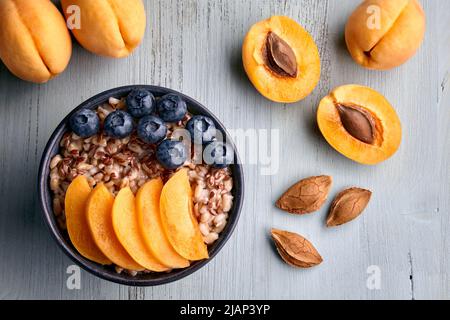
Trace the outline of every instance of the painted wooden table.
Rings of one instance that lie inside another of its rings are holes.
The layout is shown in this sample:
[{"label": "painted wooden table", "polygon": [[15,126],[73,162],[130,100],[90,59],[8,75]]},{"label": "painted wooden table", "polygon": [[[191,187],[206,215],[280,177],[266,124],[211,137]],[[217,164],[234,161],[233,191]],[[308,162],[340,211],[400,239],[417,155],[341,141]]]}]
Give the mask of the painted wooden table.
[{"label": "painted wooden table", "polygon": [[[34,85],[18,80],[0,65],[0,277],[0,298],[139,299],[281,299],[340,298],[375,299],[450,298],[450,153],[450,95],[449,90],[450,2],[446,0],[422,0],[427,16],[427,30],[425,42],[416,56],[404,66],[388,72],[367,71],[352,62],[343,42],[343,30],[346,19],[359,1],[355,0],[163,0],[146,0],[148,27],[144,42],[132,56],[121,61],[97,57],[75,45],[69,69],[54,81],[44,85]],[[179,90],[203,102],[231,129],[279,130],[280,169],[273,175],[261,175],[263,164],[246,164],[246,199],[240,222],[229,243],[209,265],[191,276],[176,283],[152,288],[125,287],[104,281],[81,271],[81,290],[69,290],[66,285],[68,268],[72,263],[57,246],[44,225],[36,191],[38,166],[43,148],[52,131],[63,117],[80,102],[101,91],[117,86],[138,83],[161,85]],[[299,103],[288,105],[272,103],[259,95],[246,78],[241,61],[241,43],[246,32],[253,23],[276,14],[288,15],[301,22],[317,41],[322,59],[322,75],[320,83],[311,96]],[[315,113],[319,100],[335,86],[349,83],[368,85],[383,93],[394,105],[402,121],[404,137],[401,148],[393,158],[377,166],[358,165],[338,154],[322,138],[315,123]],[[275,208],[273,203],[285,189],[301,177],[327,173],[334,177],[333,197],[342,187],[355,185],[373,190],[373,198],[366,212],[357,221],[329,230],[323,225],[328,205],[315,214],[300,217],[289,215]],[[325,259],[322,265],[309,270],[296,270],[284,264],[277,255],[268,236],[271,226],[301,233],[312,241]]]}]

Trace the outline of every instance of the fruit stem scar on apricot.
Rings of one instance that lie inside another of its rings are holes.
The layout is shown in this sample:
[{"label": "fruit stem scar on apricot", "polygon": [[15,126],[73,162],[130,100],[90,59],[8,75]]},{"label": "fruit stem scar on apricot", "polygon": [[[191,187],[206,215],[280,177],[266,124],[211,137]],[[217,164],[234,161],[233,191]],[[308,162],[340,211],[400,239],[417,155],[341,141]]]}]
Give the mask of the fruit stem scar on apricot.
[{"label": "fruit stem scar on apricot", "polygon": [[298,73],[297,62],[295,54],[291,47],[281,38],[276,34],[271,31],[267,35],[266,42],[265,51],[266,49],[265,55],[267,59],[266,64],[271,71],[280,76],[296,78]]},{"label": "fruit stem scar on apricot", "polygon": [[367,111],[363,108],[355,105],[351,105],[336,104],[337,109],[342,123],[346,131],[355,138],[365,143],[369,144],[373,144],[375,140],[375,121],[372,115]]}]

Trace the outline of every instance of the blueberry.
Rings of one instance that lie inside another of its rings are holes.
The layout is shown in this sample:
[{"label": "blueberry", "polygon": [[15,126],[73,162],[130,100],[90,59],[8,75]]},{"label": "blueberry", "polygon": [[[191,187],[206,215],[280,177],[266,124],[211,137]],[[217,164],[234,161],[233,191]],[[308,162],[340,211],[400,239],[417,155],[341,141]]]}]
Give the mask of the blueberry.
[{"label": "blueberry", "polygon": [[167,129],[166,125],[163,120],[155,116],[149,115],[140,119],[138,123],[137,129],[137,133],[140,139],[148,143],[153,144],[159,142],[165,138],[167,133]]},{"label": "blueberry", "polygon": [[129,94],[126,99],[127,110],[132,116],[136,118],[140,118],[153,112],[155,107],[155,99],[154,95],[150,92],[146,90],[140,89],[136,89]]},{"label": "blueberry", "polygon": [[183,142],[174,140],[163,140],[158,146],[156,152],[156,156],[161,165],[167,169],[172,170],[177,168],[184,164],[187,159],[187,151],[186,147]]},{"label": "blueberry", "polygon": [[98,133],[100,126],[100,121],[98,116],[96,112],[89,109],[81,109],[72,115],[69,120],[69,124],[72,131],[77,135],[83,138],[86,138],[94,135]]},{"label": "blueberry", "polygon": [[120,110],[115,111],[110,113],[106,118],[104,124],[104,130],[107,135],[113,138],[121,139],[126,137],[130,135],[133,130],[133,119],[130,114],[124,111]]},{"label": "blueberry", "polygon": [[160,98],[160,99],[157,103],[157,111],[159,115],[164,121],[169,122],[176,122],[182,120],[186,114],[187,110],[187,105],[185,101],[178,95],[170,93]]},{"label": "blueberry", "polygon": [[204,162],[216,168],[224,168],[233,163],[234,159],[234,151],[232,147],[228,144],[223,142],[218,141],[214,141],[205,146],[203,156],[204,154]]},{"label": "blueberry", "polygon": [[214,138],[216,134],[216,128],[214,123],[211,118],[204,116],[200,115],[196,115],[191,118],[186,124],[186,128],[189,132],[191,136],[192,141],[196,144],[205,144],[211,142]]}]

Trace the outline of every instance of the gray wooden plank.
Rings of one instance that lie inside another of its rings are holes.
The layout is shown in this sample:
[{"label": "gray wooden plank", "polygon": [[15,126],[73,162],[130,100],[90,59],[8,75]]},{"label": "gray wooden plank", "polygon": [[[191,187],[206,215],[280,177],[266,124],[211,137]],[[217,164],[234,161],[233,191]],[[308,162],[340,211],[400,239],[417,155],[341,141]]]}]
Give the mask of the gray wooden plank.
[{"label": "gray wooden plank", "polygon": [[[368,299],[395,298],[450,298],[449,277],[449,170],[448,89],[449,60],[448,1],[422,0],[428,20],[426,40],[418,54],[404,66],[389,72],[367,71],[354,64],[347,52],[342,37],[345,20],[358,2],[354,0],[337,1],[225,0],[147,0],[148,27],[144,42],[131,57],[119,60],[96,57],[76,45],[69,69],[56,80],[44,85],[29,84],[16,79],[0,64],[0,167],[4,176],[0,185],[0,298],[169,299],[321,298]],[[246,164],[246,198],[241,220],[231,240],[210,264],[193,275],[176,283],[153,288],[132,288],[109,283],[82,272],[82,290],[68,290],[65,285],[67,267],[72,264],[55,245],[42,221],[35,191],[37,168],[43,148],[53,129],[64,115],[84,99],[109,88],[134,83],[146,83],[166,86],[182,91],[204,103],[230,128],[278,129],[280,136],[281,170],[274,176],[261,176],[261,165]],[[261,97],[251,85],[242,69],[241,41],[251,24],[275,14],[288,15],[301,22],[317,41],[322,61],[322,79],[313,94],[302,102],[287,106],[273,103]],[[341,156],[325,143],[314,123],[317,103],[334,87],[346,83],[367,84],[383,93],[397,109],[404,127],[404,139],[401,149],[392,159],[375,167],[359,166]],[[312,215],[301,217],[290,216],[274,208],[273,203],[288,186],[302,177],[322,173],[334,175],[333,197],[342,187],[354,184],[374,190],[374,196],[366,213],[355,222],[328,231],[323,225],[327,207]],[[272,225],[298,232],[309,238],[323,255],[325,263],[311,270],[293,270],[278,258],[267,235]],[[380,266],[382,283],[380,291],[366,288],[367,269],[371,265]]]},{"label": "gray wooden plank", "polygon": [[[438,50],[438,66],[437,85],[438,129],[436,140],[438,147],[438,153],[435,160],[440,176],[438,180],[438,206],[431,218],[417,217],[412,237],[415,241],[415,245],[411,255],[415,258],[413,265],[413,282],[416,299],[450,299],[449,253],[450,235],[449,229],[450,223],[449,209],[450,205],[450,191],[448,182],[450,178],[450,133],[448,125],[448,120],[450,116],[450,111],[448,107],[450,103],[449,79],[450,75],[450,60],[447,54],[450,50],[450,31],[448,27],[448,12],[450,12],[450,3],[446,2],[440,5],[435,31],[438,36],[435,43]],[[433,235],[433,242],[420,238],[425,229]]]}]

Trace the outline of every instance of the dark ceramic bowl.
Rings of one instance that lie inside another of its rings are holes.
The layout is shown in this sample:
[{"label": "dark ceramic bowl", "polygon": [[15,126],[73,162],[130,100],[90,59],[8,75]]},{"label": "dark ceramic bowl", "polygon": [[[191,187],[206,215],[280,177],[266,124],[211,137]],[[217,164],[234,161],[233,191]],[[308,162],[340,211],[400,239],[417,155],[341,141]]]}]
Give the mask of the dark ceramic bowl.
[{"label": "dark ceramic bowl", "polygon": [[[175,91],[162,87],[143,85],[135,85],[112,89],[99,94],[84,102],[75,109],[61,122],[53,133],[43,152],[39,170],[38,183],[40,201],[43,211],[45,221],[48,226],[53,237],[65,253],[76,263],[86,270],[101,278],[118,283],[133,286],[154,286],[176,281],[189,275],[206,265],[221,249],[230,237],[238,221],[243,201],[244,187],[243,170],[238,157],[237,151],[223,125],[208,109],[193,99]],[[182,96],[187,101],[189,113],[210,116],[214,121],[216,126],[233,146],[235,155],[235,163],[230,166],[234,182],[233,189],[234,203],[229,215],[229,219],[226,227],[213,245],[209,247],[210,259],[194,262],[187,268],[172,271],[168,273],[155,273],[141,274],[134,277],[124,273],[117,274],[112,266],[103,266],[89,260],[80,255],[71,243],[66,232],[59,228],[52,209],[52,194],[49,184],[49,164],[52,157],[58,153],[60,141],[64,133],[68,131],[68,119],[76,111],[83,108],[94,109],[99,105],[108,101],[110,97],[123,98],[134,88],[144,88],[150,91],[157,97],[169,93],[176,93]]]}]

